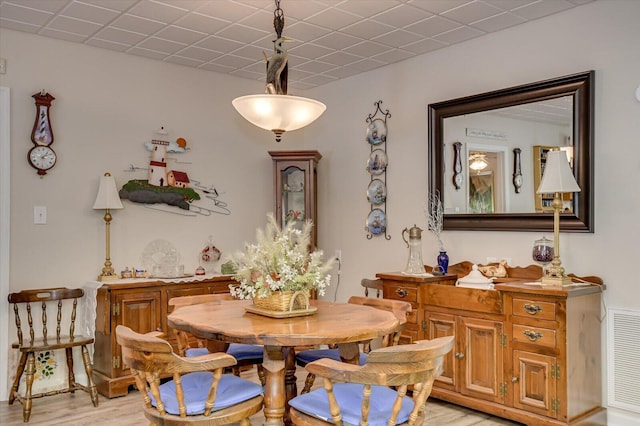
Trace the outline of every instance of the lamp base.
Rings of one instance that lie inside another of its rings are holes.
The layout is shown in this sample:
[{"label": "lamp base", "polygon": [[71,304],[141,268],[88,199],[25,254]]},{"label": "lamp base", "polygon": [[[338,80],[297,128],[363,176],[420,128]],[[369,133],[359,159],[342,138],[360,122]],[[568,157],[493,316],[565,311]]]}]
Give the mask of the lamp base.
[{"label": "lamp base", "polygon": [[97,280],[101,282],[104,281],[108,281],[118,279],[118,276],[114,274],[115,275],[102,275],[98,276]]},{"label": "lamp base", "polygon": [[541,279],[541,284],[543,285],[554,286],[559,286],[559,287],[571,285],[572,281],[570,277],[564,276],[543,276]]}]

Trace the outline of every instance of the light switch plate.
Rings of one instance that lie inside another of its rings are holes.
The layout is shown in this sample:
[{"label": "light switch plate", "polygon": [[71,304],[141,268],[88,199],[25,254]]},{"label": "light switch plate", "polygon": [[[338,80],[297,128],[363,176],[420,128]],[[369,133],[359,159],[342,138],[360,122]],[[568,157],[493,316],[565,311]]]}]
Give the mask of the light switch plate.
[{"label": "light switch plate", "polygon": [[35,206],[34,209],[34,224],[46,224],[47,222],[47,210],[46,206]]}]

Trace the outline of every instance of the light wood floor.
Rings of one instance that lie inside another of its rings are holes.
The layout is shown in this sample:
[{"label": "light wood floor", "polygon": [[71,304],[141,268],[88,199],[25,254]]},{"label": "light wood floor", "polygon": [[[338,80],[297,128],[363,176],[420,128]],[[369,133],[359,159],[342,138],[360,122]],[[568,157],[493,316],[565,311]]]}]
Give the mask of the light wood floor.
[{"label": "light wood floor", "polygon": [[[141,410],[142,398],[136,390],[130,390],[128,396],[108,399],[100,395],[98,408],[92,406],[89,394],[79,391],[75,395],[65,394],[36,399],[33,403],[29,426],[49,426],[53,425],[80,426],[88,425],[95,426],[115,425],[120,426],[147,425],[148,423]],[[519,425],[512,422],[436,400],[429,399],[427,406],[427,419],[424,426],[476,426]],[[24,424],[22,420],[22,407],[18,401],[11,406],[6,402],[0,402],[0,425],[17,425]],[[305,376],[304,371],[300,371],[296,374],[298,379],[298,389],[302,389]],[[242,373],[245,378],[257,381],[255,369]],[[264,418],[261,414],[252,417],[252,425],[261,425]]]}]

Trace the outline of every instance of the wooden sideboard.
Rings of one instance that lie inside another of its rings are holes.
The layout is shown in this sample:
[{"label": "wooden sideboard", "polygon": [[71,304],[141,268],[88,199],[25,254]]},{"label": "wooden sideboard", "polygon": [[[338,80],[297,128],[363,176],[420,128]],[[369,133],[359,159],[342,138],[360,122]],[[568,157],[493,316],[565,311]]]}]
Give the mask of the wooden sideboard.
[{"label": "wooden sideboard", "polygon": [[222,293],[229,292],[228,285],[235,282],[231,276],[214,276],[202,279],[194,278],[187,278],[183,280],[151,280],[146,279],[106,282],[98,288],[96,298],[96,314],[93,365],[94,379],[99,392],[109,398],[126,395],[129,387],[134,381],[129,369],[123,365],[120,346],[116,342],[115,330],[118,325],[124,325],[138,332],[162,331],[166,333],[169,341],[177,349],[172,333],[167,333],[167,316],[169,312],[168,300],[174,297],[214,293]]},{"label": "wooden sideboard", "polygon": [[456,275],[430,278],[416,278],[398,273],[380,273],[376,276],[383,281],[383,294],[385,298],[410,301],[415,309],[403,338],[409,341],[454,335],[455,349],[446,356],[442,374],[433,385],[432,397],[531,425],[606,425],[606,413],[602,405],[601,328],[601,307],[602,285],[590,284],[563,288],[531,285],[532,280],[508,278],[496,280],[495,290],[482,290],[442,284],[455,284]]}]

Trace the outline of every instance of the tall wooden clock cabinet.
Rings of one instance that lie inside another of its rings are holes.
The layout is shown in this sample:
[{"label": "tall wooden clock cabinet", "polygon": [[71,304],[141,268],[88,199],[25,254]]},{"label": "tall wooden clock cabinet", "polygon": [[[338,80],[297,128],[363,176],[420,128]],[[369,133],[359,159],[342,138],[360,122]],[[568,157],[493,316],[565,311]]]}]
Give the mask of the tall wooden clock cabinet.
[{"label": "tall wooden clock cabinet", "polygon": [[313,223],[312,234],[312,250],[317,246],[317,165],[322,156],[318,151],[310,150],[306,151],[268,151],[273,160],[274,180],[274,214],[279,225],[283,227],[290,223],[301,229],[306,219],[311,219]]}]

